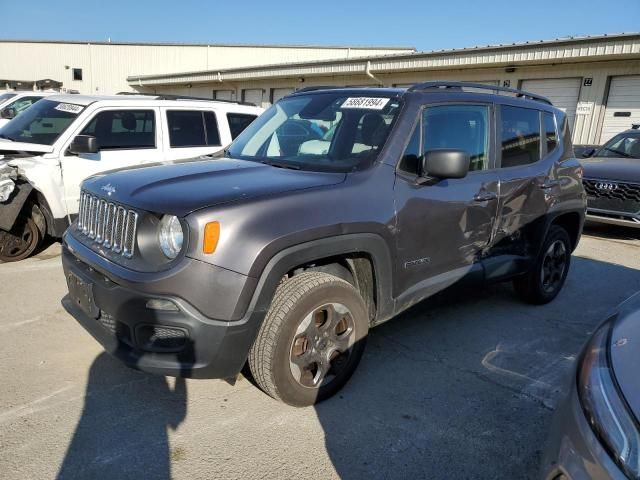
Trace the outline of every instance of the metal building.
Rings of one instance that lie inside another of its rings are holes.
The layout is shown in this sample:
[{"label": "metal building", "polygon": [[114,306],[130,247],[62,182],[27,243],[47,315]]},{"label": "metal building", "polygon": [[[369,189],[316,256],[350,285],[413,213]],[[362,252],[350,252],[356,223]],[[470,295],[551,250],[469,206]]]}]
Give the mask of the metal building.
[{"label": "metal building", "polygon": [[139,91],[190,94],[221,98],[239,98],[261,105],[267,105],[298,88],[315,85],[404,86],[427,80],[461,80],[497,84],[520,88],[547,96],[570,116],[575,143],[591,144],[605,141],[616,133],[640,122],[640,33],[571,38],[429,52],[395,53],[362,57],[187,71],[161,74],[144,73],[128,76],[129,86]]},{"label": "metal building", "polygon": [[239,68],[268,63],[287,63],[328,59],[351,59],[363,56],[414,52],[415,48],[397,47],[305,46],[289,45],[178,44],[96,42],[0,40],[0,90],[14,87],[18,84],[31,85],[37,80],[50,79],[61,83],[64,88],[77,91],[84,94],[111,94],[131,89],[126,78],[136,74],[163,74],[198,70]]}]

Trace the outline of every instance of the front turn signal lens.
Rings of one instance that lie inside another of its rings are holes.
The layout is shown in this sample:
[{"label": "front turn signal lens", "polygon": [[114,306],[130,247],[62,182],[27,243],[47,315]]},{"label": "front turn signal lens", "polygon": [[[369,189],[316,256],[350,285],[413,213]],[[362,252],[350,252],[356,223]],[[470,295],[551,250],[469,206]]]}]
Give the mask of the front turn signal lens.
[{"label": "front turn signal lens", "polygon": [[205,225],[204,233],[203,250],[204,254],[211,254],[215,252],[219,240],[220,234],[220,226],[219,222],[210,222]]}]

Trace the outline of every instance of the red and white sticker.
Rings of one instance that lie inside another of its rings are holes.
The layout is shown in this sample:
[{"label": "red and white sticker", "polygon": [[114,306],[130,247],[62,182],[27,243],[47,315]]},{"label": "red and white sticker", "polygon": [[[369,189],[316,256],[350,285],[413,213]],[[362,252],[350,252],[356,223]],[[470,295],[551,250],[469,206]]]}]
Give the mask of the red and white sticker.
[{"label": "red and white sticker", "polygon": [[67,103],[59,103],[55,108],[55,110],[66,112],[74,114],[77,114],[81,112],[83,107],[79,105]]},{"label": "red and white sticker", "polygon": [[373,97],[348,97],[345,101],[341,106],[342,109],[359,109],[382,110],[386,106],[390,99],[389,98]]}]

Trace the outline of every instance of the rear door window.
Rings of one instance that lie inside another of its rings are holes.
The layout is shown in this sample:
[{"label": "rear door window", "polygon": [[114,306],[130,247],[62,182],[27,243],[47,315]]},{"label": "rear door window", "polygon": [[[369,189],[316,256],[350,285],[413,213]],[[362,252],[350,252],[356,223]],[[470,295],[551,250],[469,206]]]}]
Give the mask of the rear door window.
[{"label": "rear door window", "polygon": [[227,113],[227,119],[228,121],[232,139],[234,139],[258,117],[255,115],[235,113]]},{"label": "rear door window", "polygon": [[82,135],[90,135],[96,137],[98,145],[101,150],[136,149],[155,148],[155,115],[153,110],[110,110],[98,113],[81,132]]},{"label": "rear door window", "polygon": [[169,131],[170,145],[173,148],[215,146],[221,145],[217,122],[214,112],[208,111],[168,110],[167,117]]},{"label": "rear door window", "polygon": [[534,163],[540,160],[541,148],[540,113],[538,110],[502,105],[501,110],[501,123],[500,127],[502,160],[501,161],[501,167],[504,168],[526,165]]}]

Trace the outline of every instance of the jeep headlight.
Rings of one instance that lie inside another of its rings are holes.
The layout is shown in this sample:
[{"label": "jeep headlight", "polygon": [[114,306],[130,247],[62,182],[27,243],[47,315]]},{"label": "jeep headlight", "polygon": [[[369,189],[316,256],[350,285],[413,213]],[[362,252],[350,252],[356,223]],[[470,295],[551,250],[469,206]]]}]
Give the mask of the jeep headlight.
[{"label": "jeep headlight", "polygon": [[582,362],[578,372],[578,390],[580,399],[587,418],[593,429],[620,468],[631,478],[640,478],[640,433],[622,395],[619,391],[611,367],[609,353],[611,323],[607,322],[595,333],[586,348]]},{"label": "jeep headlight", "polygon": [[12,193],[15,189],[15,183],[10,179],[4,179],[0,181],[0,203],[7,201]]},{"label": "jeep headlight", "polygon": [[182,226],[178,218],[172,215],[164,215],[160,221],[158,231],[158,239],[160,247],[165,256],[170,259],[175,259],[182,249],[184,233]]}]

